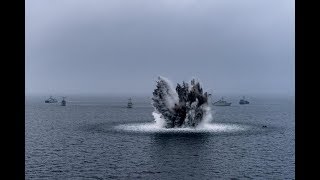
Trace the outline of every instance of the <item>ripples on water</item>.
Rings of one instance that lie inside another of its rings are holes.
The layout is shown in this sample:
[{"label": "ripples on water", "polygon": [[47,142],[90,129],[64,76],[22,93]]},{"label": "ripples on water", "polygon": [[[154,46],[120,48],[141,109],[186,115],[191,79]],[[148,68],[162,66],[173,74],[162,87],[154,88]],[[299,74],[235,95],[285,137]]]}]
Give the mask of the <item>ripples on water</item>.
[{"label": "ripples on water", "polygon": [[[69,102],[66,107],[42,103],[42,99],[34,98],[26,99],[26,179],[229,179],[233,178],[240,179],[294,179],[294,100],[280,99],[258,99],[250,105],[244,106],[235,105],[230,107],[214,107],[214,118],[213,123],[201,129],[194,130],[190,129],[171,130],[161,129],[152,123],[152,109],[149,102],[144,99],[136,99],[135,108],[129,109],[125,108],[126,98],[118,99],[113,98],[102,101],[85,101]],[[267,128],[261,127],[267,124]]]}]

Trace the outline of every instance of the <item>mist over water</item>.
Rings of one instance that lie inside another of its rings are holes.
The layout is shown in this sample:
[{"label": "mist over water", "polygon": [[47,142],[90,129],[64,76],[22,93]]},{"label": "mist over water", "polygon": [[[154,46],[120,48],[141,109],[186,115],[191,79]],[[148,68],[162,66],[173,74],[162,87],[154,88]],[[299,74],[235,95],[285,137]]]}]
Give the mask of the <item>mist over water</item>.
[{"label": "mist over water", "polygon": [[214,88],[215,93],[287,93],[294,94],[295,42],[294,1],[290,0],[244,0],[245,2],[237,0],[218,1],[170,0],[153,1],[147,0],[134,1],[130,0],[67,0],[61,1],[27,0],[26,8],[26,92],[31,93],[146,93],[152,92],[154,77],[160,74],[180,82],[191,76],[199,77],[208,88]]}]

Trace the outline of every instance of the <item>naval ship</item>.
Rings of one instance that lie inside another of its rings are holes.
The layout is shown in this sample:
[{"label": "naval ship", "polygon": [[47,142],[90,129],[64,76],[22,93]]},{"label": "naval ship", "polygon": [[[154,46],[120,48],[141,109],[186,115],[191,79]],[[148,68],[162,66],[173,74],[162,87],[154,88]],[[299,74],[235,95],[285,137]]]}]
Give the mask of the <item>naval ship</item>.
[{"label": "naval ship", "polygon": [[213,103],[214,106],[229,106],[232,104],[224,100],[223,96],[221,99]]},{"label": "naval ship", "polygon": [[132,108],[133,105],[132,100],[130,97],[128,100],[127,108]]},{"label": "naval ship", "polygon": [[51,96],[46,100],[45,99],[45,103],[57,103],[58,101],[54,98]]},{"label": "naval ship", "polygon": [[239,102],[240,105],[249,104],[249,101],[245,100],[245,99],[244,95],[243,97]]}]

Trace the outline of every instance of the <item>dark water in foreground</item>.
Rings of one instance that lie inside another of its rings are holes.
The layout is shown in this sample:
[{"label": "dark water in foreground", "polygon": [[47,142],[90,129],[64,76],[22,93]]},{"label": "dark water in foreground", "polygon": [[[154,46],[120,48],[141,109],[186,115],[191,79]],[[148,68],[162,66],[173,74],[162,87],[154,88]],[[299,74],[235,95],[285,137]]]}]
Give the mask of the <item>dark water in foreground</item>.
[{"label": "dark water in foreground", "polygon": [[[153,110],[147,98],[133,98],[134,108],[130,109],[125,108],[128,97],[105,97],[101,98],[95,97],[68,97],[68,101],[66,108],[55,104],[43,104],[44,98],[26,97],[25,129],[26,167],[26,179],[233,179],[294,179],[295,168],[294,133],[295,126],[294,119],[294,98],[255,98],[249,99],[252,104],[240,106],[237,99],[229,99],[233,104],[229,107],[212,107],[213,111],[214,122],[248,128],[241,131],[232,131],[226,130],[207,132],[159,132],[127,131],[115,128],[122,124],[153,122],[153,118],[151,114]],[[267,124],[267,128],[261,127]]]}]

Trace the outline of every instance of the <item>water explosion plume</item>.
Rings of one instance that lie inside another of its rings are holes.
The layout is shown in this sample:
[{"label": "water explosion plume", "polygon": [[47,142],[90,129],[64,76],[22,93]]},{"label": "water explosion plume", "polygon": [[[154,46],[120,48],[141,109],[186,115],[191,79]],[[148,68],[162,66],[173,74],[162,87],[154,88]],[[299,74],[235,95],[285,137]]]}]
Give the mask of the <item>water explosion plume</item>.
[{"label": "water explosion plume", "polygon": [[201,88],[200,83],[193,79],[190,84],[184,82],[180,85],[179,83],[174,90],[170,81],[163,77],[159,77],[157,83],[156,88],[153,93],[152,102],[153,107],[154,106],[155,110],[153,114],[157,122],[162,126],[166,128],[187,127],[195,127],[201,124],[201,122],[205,121],[211,118],[210,109],[208,102],[208,93],[206,92],[203,93],[203,89]]}]

